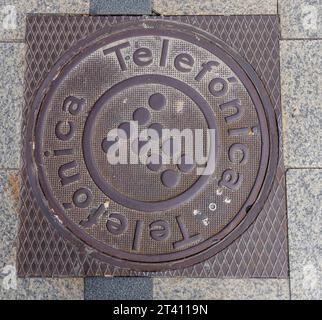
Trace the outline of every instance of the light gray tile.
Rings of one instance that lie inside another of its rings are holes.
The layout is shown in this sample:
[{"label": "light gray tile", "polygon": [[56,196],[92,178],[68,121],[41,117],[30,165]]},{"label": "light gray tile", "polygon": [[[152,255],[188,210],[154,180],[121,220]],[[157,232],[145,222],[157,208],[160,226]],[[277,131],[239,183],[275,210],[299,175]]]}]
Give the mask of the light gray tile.
[{"label": "light gray tile", "polygon": [[23,1],[19,0],[2,0],[0,6],[0,40],[11,40],[24,39],[25,27],[25,18],[27,13],[36,13],[75,14],[89,14],[89,0],[62,0],[58,1],[44,0],[28,0]]},{"label": "light gray tile", "polygon": [[44,278],[39,279],[35,278],[30,279],[18,279],[18,285],[25,281],[25,285],[28,291],[28,295],[21,299],[36,300],[84,300],[84,283],[82,278],[74,278],[64,279],[52,278],[54,279]]},{"label": "light gray tile", "polygon": [[279,0],[279,12],[281,20],[281,29],[283,38],[311,38],[322,37],[322,0]]},{"label": "light gray tile", "polygon": [[188,279],[176,278],[169,279],[163,278],[156,278],[154,281],[154,299],[166,299],[177,300],[181,299],[186,300],[198,300],[202,299],[217,300],[255,300],[259,299],[270,300],[284,300],[289,299],[289,284],[287,279],[216,279],[192,278]]},{"label": "light gray tile", "polygon": [[0,270],[6,266],[7,262],[11,260],[12,251],[15,246],[15,242],[18,222],[18,213],[17,213],[19,198],[19,180],[18,171],[8,170],[10,171],[0,171]]},{"label": "light gray tile", "polygon": [[284,156],[286,167],[322,167],[322,81],[322,41],[302,41],[281,41],[281,82],[284,138]]},{"label": "light gray tile", "polygon": [[20,138],[20,130],[21,112],[23,101],[23,74],[24,70],[23,63],[24,45],[16,43],[12,44],[8,43],[0,43],[0,70],[1,74],[0,81],[0,168],[19,168]]},{"label": "light gray tile", "polygon": [[0,281],[0,300],[84,300],[84,287],[82,278],[71,278],[67,279],[57,278],[32,278],[24,279],[18,278],[16,281],[16,288],[7,288],[3,283],[4,280]]},{"label": "light gray tile", "polygon": [[322,299],[322,170],[312,169],[302,170],[289,170],[287,173],[287,185],[289,237],[290,270],[291,282],[291,299]]},{"label": "light gray tile", "polygon": [[83,299],[83,294],[84,290],[83,279],[39,279],[35,278],[29,279],[17,279],[16,274],[16,241],[18,222],[19,183],[19,174],[17,170],[10,170],[6,171],[0,171],[0,300],[9,299]]},{"label": "light gray tile", "polygon": [[225,1],[219,0],[167,0],[168,1],[160,0],[153,0],[153,9],[161,14],[168,15],[178,15],[191,14],[200,15],[225,14],[229,15],[240,14],[277,14],[277,0],[249,0],[241,1],[229,0]]}]

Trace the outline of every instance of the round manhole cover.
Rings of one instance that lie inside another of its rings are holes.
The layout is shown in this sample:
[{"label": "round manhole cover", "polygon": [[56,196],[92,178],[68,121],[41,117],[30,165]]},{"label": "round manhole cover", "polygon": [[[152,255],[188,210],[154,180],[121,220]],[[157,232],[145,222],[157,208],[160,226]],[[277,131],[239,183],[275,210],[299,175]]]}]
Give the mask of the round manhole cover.
[{"label": "round manhole cover", "polygon": [[267,94],[250,66],[223,43],[210,35],[186,25],[156,20],[145,20],[102,31],[80,42],[63,56],[52,69],[39,92],[34,105],[34,144],[29,148],[35,163],[30,165],[32,174],[36,173],[37,182],[33,187],[43,195],[43,204],[49,217],[56,216],[57,224],[62,224],[66,233],[92,248],[92,253],[104,260],[119,266],[145,271],[155,271],[191,265],[215,254],[236,239],[253,221],[263,206],[273,179],[277,156],[277,135],[273,113]]}]

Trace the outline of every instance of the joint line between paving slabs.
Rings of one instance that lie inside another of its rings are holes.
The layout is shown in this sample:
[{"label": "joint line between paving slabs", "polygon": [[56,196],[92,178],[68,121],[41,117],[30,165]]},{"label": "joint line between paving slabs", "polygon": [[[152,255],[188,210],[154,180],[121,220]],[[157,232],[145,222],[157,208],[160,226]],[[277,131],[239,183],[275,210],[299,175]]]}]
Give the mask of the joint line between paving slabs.
[{"label": "joint line between paving slabs", "polygon": [[282,38],[279,40],[286,41],[321,41],[322,39],[322,38],[317,37],[315,38]]},{"label": "joint line between paving slabs", "polygon": [[322,170],[322,167],[289,167],[286,169],[286,173],[289,170]]},{"label": "joint line between paving slabs", "polygon": [[[286,237],[287,237],[287,241],[288,263],[288,282],[289,288],[288,286],[289,295],[289,299],[291,299],[291,277],[290,270],[291,272],[290,263],[290,259],[289,255],[290,249],[289,236],[289,232],[287,232]],[[289,215],[288,208],[288,200],[287,196],[288,196],[287,177],[287,171],[286,169],[284,178],[285,182],[285,193],[286,211],[286,229],[289,230],[289,224],[288,213]]]}]

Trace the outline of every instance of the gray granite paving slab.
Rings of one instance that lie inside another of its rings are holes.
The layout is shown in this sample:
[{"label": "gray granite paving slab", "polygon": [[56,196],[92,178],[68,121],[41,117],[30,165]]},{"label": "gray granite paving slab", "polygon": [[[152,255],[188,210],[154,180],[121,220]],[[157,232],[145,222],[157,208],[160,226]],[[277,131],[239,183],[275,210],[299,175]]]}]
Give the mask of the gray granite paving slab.
[{"label": "gray granite paving slab", "polygon": [[8,170],[10,171],[0,171],[0,270],[5,267],[8,261],[10,261],[13,248],[15,247],[16,234],[18,222],[18,213],[17,213],[19,198],[19,180],[18,171]]},{"label": "gray granite paving slab", "polygon": [[85,300],[152,300],[153,296],[152,293],[153,289],[152,287],[153,285],[152,278],[143,278],[135,277],[131,278],[127,277],[110,278],[98,277],[89,277],[85,279]]},{"label": "gray granite paving slab", "polygon": [[13,40],[24,39],[25,29],[25,18],[27,13],[37,13],[82,14],[89,14],[89,0],[62,0],[58,1],[46,0],[1,0],[0,5],[0,40]]},{"label": "gray granite paving slab", "polygon": [[277,14],[277,0],[247,0],[243,1],[229,0],[224,1],[220,0],[153,0],[153,9],[159,13],[165,15],[203,15],[212,15],[216,14],[219,15],[256,14]]},{"label": "gray granite paving slab", "polygon": [[0,290],[0,300],[83,300],[83,279],[77,278],[72,279],[44,278],[40,279],[38,278],[22,279],[18,278],[16,281],[16,287],[7,288],[4,284],[4,280],[0,280],[1,285]]},{"label": "gray granite paving slab", "polygon": [[151,0],[122,0],[124,1],[116,0],[90,0],[90,14],[104,15],[109,14],[113,14],[117,15],[124,14],[132,14],[136,15],[143,14],[151,14]]},{"label": "gray granite paving slab", "polygon": [[315,38],[322,37],[322,0],[278,0],[279,8],[279,12],[281,20],[281,30],[283,38]]},{"label": "gray granite paving slab", "polygon": [[23,101],[23,73],[24,69],[23,64],[24,45],[17,43],[0,43],[0,71],[1,75],[0,80],[0,168],[19,168],[20,138],[20,129],[21,113]]},{"label": "gray granite paving slab", "polygon": [[281,83],[284,139],[284,159],[286,167],[322,167],[322,81],[322,40],[310,41],[287,41],[281,41]]},{"label": "gray granite paving slab", "polygon": [[16,170],[7,170],[5,171],[0,171],[0,300],[15,299],[35,299],[39,300],[48,299],[82,299],[84,293],[83,279],[44,279],[39,279],[35,278],[29,279],[16,278],[16,239],[18,223],[19,183],[19,172]]},{"label": "gray granite paving slab", "polygon": [[181,299],[186,300],[198,300],[202,299],[217,300],[285,300],[289,299],[289,282],[285,279],[198,279],[194,278],[186,279],[179,278],[167,279],[155,278],[153,294],[154,299],[164,299],[177,300]]},{"label": "gray granite paving slab", "polygon": [[314,169],[306,169],[304,170],[289,170],[287,173],[287,179],[289,234],[290,267],[291,289],[291,299],[322,299],[322,170]]}]

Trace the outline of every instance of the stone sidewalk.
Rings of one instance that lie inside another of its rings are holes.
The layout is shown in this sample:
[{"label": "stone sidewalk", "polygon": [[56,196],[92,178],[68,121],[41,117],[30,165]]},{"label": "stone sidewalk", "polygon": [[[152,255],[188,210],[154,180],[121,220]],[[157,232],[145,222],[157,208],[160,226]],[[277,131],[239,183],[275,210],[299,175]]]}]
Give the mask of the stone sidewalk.
[{"label": "stone sidewalk", "polygon": [[[322,299],[322,101],[322,0],[228,0],[224,2],[217,0],[153,0],[126,0],[120,7],[120,1],[62,0],[58,1],[40,0],[19,1],[15,0],[0,0],[0,123],[0,299],[112,299],[215,299]],[[290,279],[185,279],[115,278],[59,279],[18,279],[14,278],[17,224],[18,224],[17,208],[19,197],[19,164],[21,107],[23,103],[24,39],[24,18],[27,13],[110,14],[151,14],[151,9],[156,13],[168,15],[196,14],[219,15],[260,14],[279,14],[281,23],[281,75],[285,165],[287,169],[287,188],[290,270]],[[16,15],[18,28],[10,29],[12,24],[9,16],[13,9]],[[8,283],[8,275],[13,275],[11,289]]]}]

